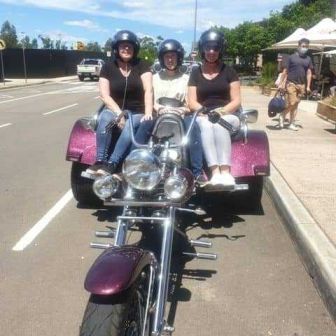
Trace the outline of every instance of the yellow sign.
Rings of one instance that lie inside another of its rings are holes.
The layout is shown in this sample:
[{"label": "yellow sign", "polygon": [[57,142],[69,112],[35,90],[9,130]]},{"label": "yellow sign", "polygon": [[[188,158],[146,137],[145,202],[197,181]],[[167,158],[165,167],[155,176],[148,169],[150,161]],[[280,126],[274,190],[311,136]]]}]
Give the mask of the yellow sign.
[{"label": "yellow sign", "polygon": [[85,47],[84,43],[80,41],[77,41],[77,50],[83,50]]},{"label": "yellow sign", "polygon": [[5,41],[0,39],[0,50],[4,50],[6,48],[6,44]]}]

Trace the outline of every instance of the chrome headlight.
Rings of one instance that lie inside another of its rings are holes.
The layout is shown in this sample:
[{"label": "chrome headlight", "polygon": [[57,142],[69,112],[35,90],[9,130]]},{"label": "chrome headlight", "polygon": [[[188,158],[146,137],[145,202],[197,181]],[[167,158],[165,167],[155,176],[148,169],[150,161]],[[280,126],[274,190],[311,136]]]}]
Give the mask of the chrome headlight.
[{"label": "chrome headlight", "polygon": [[131,152],[124,161],[122,170],[124,176],[126,180],[133,188],[147,191],[151,190],[160,182],[161,178],[161,165],[159,159],[153,153],[146,149],[136,149]]},{"label": "chrome headlight", "polygon": [[93,190],[96,195],[101,199],[106,199],[110,197],[118,191],[120,185],[120,181],[117,177],[112,175],[110,175],[106,176],[100,177],[95,180],[93,184]]},{"label": "chrome headlight", "polygon": [[184,197],[188,189],[188,183],[187,179],[183,176],[179,175],[173,175],[168,178],[165,182],[164,187],[164,191],[167,197],[172,200],[178,200]]}]

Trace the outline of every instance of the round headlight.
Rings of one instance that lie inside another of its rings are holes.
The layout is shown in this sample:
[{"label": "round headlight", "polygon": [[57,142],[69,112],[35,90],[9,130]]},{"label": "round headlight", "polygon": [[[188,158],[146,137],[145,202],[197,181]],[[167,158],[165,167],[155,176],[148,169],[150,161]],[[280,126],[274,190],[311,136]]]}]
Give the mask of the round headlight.
[{"label": "round headlight", "polygon": [[186,178],[180,175],[173,175],[168,178],[165,182],[164,187],[164,191],[167,197],[172,200],[178,200],[185,196],[186,193],[188,188],[188,183]]},{"label": "round headlight", "polygon": [[100,177],[95,180],[93,184],[93,190],[96,195],[100,198],[102,199],[106,199],[110,197],[117,192],[118,188],[119,188],[120,182],[116,177],[112,175],[110,175],[106,176]]},{"label": "round headlight", "polygon": [[135,189],[144,190],[148,191],[153,189],[161,180],[161,165],[159,159],[151,152],[145,149],[136,149],[131,152],[124,161],[122,170],[125,178],[128,183]]}]

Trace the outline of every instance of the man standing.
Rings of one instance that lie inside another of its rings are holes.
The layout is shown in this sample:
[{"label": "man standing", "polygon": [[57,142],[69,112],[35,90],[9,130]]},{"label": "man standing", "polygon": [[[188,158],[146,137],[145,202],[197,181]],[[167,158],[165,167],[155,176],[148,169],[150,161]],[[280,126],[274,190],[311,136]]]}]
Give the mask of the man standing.
[{"label": "man standing", "polygon": [[288,129],[295,131],[299,130],[295,124],[295,120],[299,103],[305,91],[305,87],[308,94],[311,92],[311,83],[313,66],[311,58],[307,54],[309,47],[309,40],[303,37],[298,43],[298,51],[288,57],[287,61],[285,63],[279,88],[286,91],[287,95],[287,108],[279,117],[279,128],[283,128],[286,114],[290,114],[289,124]]}]

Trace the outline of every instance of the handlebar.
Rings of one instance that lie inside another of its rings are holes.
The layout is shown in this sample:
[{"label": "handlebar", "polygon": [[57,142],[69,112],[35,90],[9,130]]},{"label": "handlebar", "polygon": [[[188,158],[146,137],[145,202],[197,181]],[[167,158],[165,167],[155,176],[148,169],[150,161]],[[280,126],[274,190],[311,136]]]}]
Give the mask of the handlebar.
[{"label": "handlebar", "polygon": [[[194,112],[193,111],[193,116],[189,127],[186,133],[182,139],[181,144],[179,145],[172,145],[171,148],[177,148],[175,147],[185,146],[188,144],[188,140],[192,129],[193,128],[196,121],[197,116],[201,113],[208,115],[208,116],[210,120],[211,116],[214,121],[211,122],[217,123],[228,130],[230,133],[234,133],[234,130],[231,124],[221,118],[220,114],[215,112],[215,111],[202,106],[202,107]],[[133,117],[131,112],[126,110],[124,112],[124,116],[128,116],[130,123],[131,131],[130,129],[132,143],[133,143],[135,147],[140,148],[148,148],[148,144],[141,144],[139,143],[135,140],[133,124]],[[211,113],[213,113],[212,117],[211,115]]]}]

